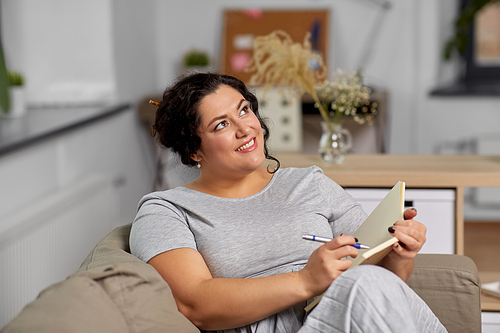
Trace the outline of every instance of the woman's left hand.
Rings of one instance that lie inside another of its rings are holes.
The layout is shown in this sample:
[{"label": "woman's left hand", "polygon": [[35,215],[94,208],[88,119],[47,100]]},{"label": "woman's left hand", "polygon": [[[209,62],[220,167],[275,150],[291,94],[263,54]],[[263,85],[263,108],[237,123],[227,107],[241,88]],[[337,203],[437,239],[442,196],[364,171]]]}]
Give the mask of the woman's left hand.
[{"label": "woman's left hand", "polygon": [[393,250],[389,255],[392,259],[401,260],[413,259],[421,249],[426,240],[426,234],[427,228],[421,223],[413,219],[417,215],[417,211],[413,208],[407,208],[404,213],[404,220],[398,221],[388,231],[400,241],[393,245]]}]

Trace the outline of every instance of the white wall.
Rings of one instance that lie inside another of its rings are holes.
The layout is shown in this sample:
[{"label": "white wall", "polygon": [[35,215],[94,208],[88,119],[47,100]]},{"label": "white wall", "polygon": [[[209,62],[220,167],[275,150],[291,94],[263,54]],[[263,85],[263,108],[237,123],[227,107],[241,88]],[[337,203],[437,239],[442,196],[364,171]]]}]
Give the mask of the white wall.
[{"label": "white wall", "polygon": [[157,75],[156,62],[157,56],[156,23],[153,19],[156,1],[149,0],[137,1],[105,0],[2,0],[2,36],[7,64],[10,69],[21,71],[26,77],[27,98],[31,105],[61,104],[66,105],[113,100],[134,101],[153,90]]},{"label": "white wall", "polygon": [[112,34],[110,17],[112,10],[110,0],[88,0],[84,1],[74,0],[63,1],[53,0],[3,0],[2,5],[2,26],[6,59],[9,67],[23,72],[26,77],[27,99],[30,104],[77,103],[90,100],[94,102],[104,100],[109,101],[115,98],[116,92],[113,62]]},{"label": "white wall", "polygon": [[467,141],[488,134],[500,136],[500,96],[494,97],[430,97],[428,92],[440,84],[450,82],[459,69],[457,62],[442,63],[442,52],[444,41],[451,33],[450,27],[453,22],[453,14],[456,2],[452,0],[443,0],[441,1],[423,1],[418,9],[419,20],[417,25],[419,32],[417,43],[417,65],[418,71],[413,79],[415,83],[415,124],[417,128],[415,140],[416,152],[426,154],[431,154],[437,152],[438,148],[449,142]]},{"label": "white wall", "polygon": [[113,0],[111,17],[114,40],[113,41],[114,67],[116,74],[116,82],[118,93],[118,99],[121,101],[129,101],[134,102],[157,89],[158,67],[158,63],[162,62],[158,54],[159,44],[157,22],[155,19],[156,7],[156,0],[143,0],[139,1],[129,0]]},{"label": "white wall", "polygon": [[[120,203],[119,223],[129,223],[133,219],[139,199],[152,189],[154,173],[154,160],[149,138],[138,122],[134,105],[141,97],[155,89],[156,77],[156,61],[155,20],[151,19],[155,10],[155,1],[87,0],[1,0],[2,40],[8,68],[24,73],[32,104],[38,105],[40,101],[38,93],[51,86],[74,82],[99,87],[106,85],[112,86],[114,96],[120,103],[129,102],[134,107],[109,121],[96,122],[93,126],[53,140],[58,144],[45,143],[0,156],[0,177],[3,181],[0,196],[4,200],[0,207],[0,217],[13,213],[23,205],[23,193],[29,191],[29,200],[35,200],[59,188],[67,186],[81,177],[93,173],[109,173],[124,181],[119,188]],[[37,162],[25,164],[23,160]],[[61,104],[71,106],[71,101]]]}]

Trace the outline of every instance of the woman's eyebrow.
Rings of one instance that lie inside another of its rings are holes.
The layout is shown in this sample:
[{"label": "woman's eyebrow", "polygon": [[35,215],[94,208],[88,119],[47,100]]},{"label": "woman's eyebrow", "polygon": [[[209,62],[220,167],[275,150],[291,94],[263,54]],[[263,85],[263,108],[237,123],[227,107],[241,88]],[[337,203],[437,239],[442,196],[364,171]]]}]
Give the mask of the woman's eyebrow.
[{"label": "woman's eyebrow", "polygon": [[210,127],[212,123],[213,123],[219,120],[223,119],[227,117],[227,114],[223,114],[223,115],[218,116],[214,118],[208,123],[207,127]]},{"label": "woman's eyebrow", "polygon": [[241,99],[236,109],[239,110],[240,106],[241,108],[242,103],[246,101],[245,99]]},{"label": "woman's eyebrow", "polygon": [[[207,126],[210,127],[211,124],[216,121],[219,120],[223,119],[227,117],[227,114],[223,114],[213,118],[208,124]],[[236,108],[236,110],[240,110],[239,109],[244,102],[246,101],[245,99],[241,99]]]}]

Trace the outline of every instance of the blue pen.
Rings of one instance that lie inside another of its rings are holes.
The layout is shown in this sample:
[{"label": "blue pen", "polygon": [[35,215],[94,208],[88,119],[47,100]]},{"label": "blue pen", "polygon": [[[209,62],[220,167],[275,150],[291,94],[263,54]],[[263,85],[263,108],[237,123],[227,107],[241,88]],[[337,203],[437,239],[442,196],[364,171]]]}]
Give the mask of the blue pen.
[{"label": "blue pen", "polygon": [[[332,238],[323,237],[319,236],[311,235],[303,235],[302,238],[306,240],[314,241],[319,242],[326,243],[332,240]],[[353,245],[350,245],[358,249],[369,249],[369,246],[358,243],[357,243]]]}]

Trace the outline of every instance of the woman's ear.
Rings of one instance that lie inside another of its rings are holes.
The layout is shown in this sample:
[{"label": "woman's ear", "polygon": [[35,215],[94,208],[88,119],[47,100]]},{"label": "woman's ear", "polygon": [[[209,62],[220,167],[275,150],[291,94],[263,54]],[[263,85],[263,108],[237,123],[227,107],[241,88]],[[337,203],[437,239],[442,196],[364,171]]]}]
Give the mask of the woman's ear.
[{"label": "woman's ear", "polygon": [[200,154],[197,152],[195,153],[190,155],[191,159],[195,161],[196,162],[201,162],[202,158]]}]

